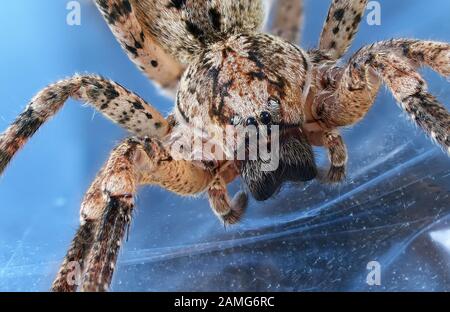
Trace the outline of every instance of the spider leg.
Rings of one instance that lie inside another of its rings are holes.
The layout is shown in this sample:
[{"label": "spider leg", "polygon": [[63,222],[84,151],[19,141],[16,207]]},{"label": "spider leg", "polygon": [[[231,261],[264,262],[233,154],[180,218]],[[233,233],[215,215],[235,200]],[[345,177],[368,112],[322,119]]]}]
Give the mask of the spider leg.
[{"label": "spider leg", "polygon": [[57,276],[53,283],[52,288],[52,292],[72,292],[76,291],[78,282],[77,279],[81,277],[81,274],[85,265],[85,260],[92,246],[93,241],[97,226],[97,222],[95,221],[87,220],[80,226],[65,257]]},{"label": "spider leg", "polygon": [[275,0],[274,7],[274,18],[273,22],[271,26],[271,33],[293,43],[299,43],[301,35],[301,31],[303,24],[303,19],[304,7],[303,0]]},{"label": "spider leg", "polygon": [[110,285],[117,260],[118,254],[121,244],[131,220],[132,213],[134,206],[133,196],[130,194],[121,194],[123,195],[110,196],[97,232],[95,235],[95,242],[92,247],[91,253],[88,260],[86,271],[81,290],[89,292],[107,291]]},{"label": "spider leg", "polygon": [[106,204],[102,189],[102,185],[105,175],[105,167],[99,173],[87,192],[84,197],[81,207],[81,224],[64,259],[57,276],[52,286],[52,291],[57,292],[73,292],[77,290],[79,284],[86,265],[86,260],[91,250],[98,227],[102,212]]},{"label": "spider leg", "polygon": [[23,113],[21,113],[13,123],[0,137],[0,175],[14,155],[43,124],[58,112],[69,97],[90,104],[105,116],[135,134],[142,136],[161,137],[169,132],[169,124],[157,110],[135,94],[127,90],[118,84],[97,76],[77,76],[58,82],[45,88],[34,97]]},{"label": "spider leg", "polygon": [[327,129],[354,124],[363,118],[373,103],[382,82],[386,84],[402,108],[408,113],[409,117],[446,151],[450,153],[450,114],[442,104],[432,95],[428,92],[426,82],[416,70],[419,66],[426,65],[432,68],[440,74],[446,77],[450,76],[450,44],[430,41],[410,40],[401,39],[382,42],[363,48],[352,57],[347,67],[336,74],[336,66],[329,69],[333,76],[339,78],[336,85],[336,89],[332,95],[327,91],[324,96],[319,92],[314,101],[313,108],[313,116]]},{"label": "spider leg", "polygon": [[183,72],[184,68],[178,61],[164,51],[157,41],[148,31],[145,26],[145,21],[141,20],[137,14],[134,2],[127,0],[95,0],[96,3],[114,35],[126,52],[131,60],[152,80],[161,86],[161,87],[170,91],[174,91]]},{"label": "spider leg", "polygon": [[356,34],[364,13],[368,0],[333,0],[328,12],[328,13],[320,38],[319,46],[321,50],[326,51],[335,59],[338,59],[342,57],[348,49]]},{"label": "spider leg", "polygon": [[327,150],[330,163],[330,167],[324,182],[335,183],[341,182],[345,179],[346,173],[346,166],[348,159],[348,155],[346,146],[341,135],[337,129],[325,130],[316,122],[308,122],[302,125],[302,129],[306,136],[309,143],[316,146],[325,147]]},{"label": "spider leg", "polygon": [[346,166],[348,159],[347,149],[343,139],[340,134],[337,130],[333,130],[324,132],[323,137],[324,146],[327,147],[330,164],[331,164],[328,173],[328,181],[332,183],[336,183],[340,182],[345,179],[346,170]]},{"label": "spider leg", "polygon": [[[131,217],[134,206],[134,199],[140,180],[138,163],[136,159],[142,158],[139,148],[139,143],[132,140],[128,140],[114,150],[96,182],[93,183],[94,191],[101,191],[101,197],[97,198],[97,202],[83,203],[82,213],[82,217],[90,219],[98,219],[99,224],[96,231],[93,236],[93,242],[92,247],[86,261],[86,269],[81,288],[82,291],[106,291],[109,287],[117,258],[119,249],[127,228],[131,221]],[[92,200],[95,198],[87,196],[85,200]],[[91,206],[89,211],[87,206]]]},{"label": "spider leg", "polygon": [[[227,183],[235,178],[238,172],[236,172],[230,176],[226,176],[220,175],[215,178],[208,189],[208,196],[211,208],[217,217],[226,225],[232,225],[238,223],[241,219],[246,210],[248,203],[248,195],[244,192],[239,192],[230,200],[227,189]],[[232,171],[235,171],[233,167]]]},{"label": "spider leg", "polygon": [[[216,173],[200,168],[189,161],[173,159],[164,144],[158,139],[151,138],[141,139],[131,138],[122,143],[114,150],[103,168],[97,176],[84,198],[81,208],[81,219],[83,224],[80,228],[63,263],[53,287],[54,291],[75,291],[77,287],[71,283],[71,263],[78,262],[84,274],[80,290],[87,291],[106,291],[110,285],[120,246],[131,221],[131,217],[134,207],[134,199],[138,187],[142,185],[156,185],[183,196],[193,196],[207,191],[215,187]],[[244,210],[246,205],[246,196],[238,195],[235,200],[230,202],[231,207],[237,211]],[[218,180],[222,187],[235,178],[234,172],[224,171]],[[228,223],[234,223],[240,215],[236,214],[231,214],[223,219]],[[218,198],[213,201],[219,203],[221,198],[226,198],[228,194],[218,193]]]}]

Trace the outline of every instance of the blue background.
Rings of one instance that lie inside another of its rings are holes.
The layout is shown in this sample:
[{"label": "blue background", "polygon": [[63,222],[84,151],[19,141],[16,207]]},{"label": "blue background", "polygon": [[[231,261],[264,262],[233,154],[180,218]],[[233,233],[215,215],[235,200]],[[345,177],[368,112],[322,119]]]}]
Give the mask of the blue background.
[{"label": "blue background", "polygon": [[[374,107],[363,122],[344,132],[350,155],[348,182],[338,188],[315,183],[287,186],[275,198],[264,203],[252,202],[243,224],[225,230],[212,213],[205,198],[180,198],[158,188],[144,188],[140,193],[129,240],[122,250],[112,289],[119,291],[192,290],[450,290],[450,160],[405,118],[388,91],[382,90]],[[37,134],[11,164],[0,181],[0,291],[47,291],[78,225],[78,210],[83,194],[113,147],[127,134],[96,113],[70,100],[62,111]],[[66,25],[66,1],[43,0],[39,1],[16,0],[3,2],[0,27],[0,129],[6,129],[34,94],[48,84],[76,73],[98,73],[115,80],[138,93],[165,113],[171,110],[172,100],[159,95],[153,86],[132,64],[116,42],[94,5],[89,1],[82,1],[82,26]],[[394,37],[412,37],[450,42],[449,0],[383,0],[382,5],[382,26],[369,26],[364,20],[352,51],[366,44]],[[306,2],[306,24],[301,47],[315,48],[330,0]],[[432,91],[446,104],[450,103],[450,84],[430,70],[424,70]],[[367,262],[380,261],[382,272],[381,286],[370,287],[366,284]],[[323,151],[317,150],[319,164],[327,166]],[[239,190],[236,182],[231,191]]]}]

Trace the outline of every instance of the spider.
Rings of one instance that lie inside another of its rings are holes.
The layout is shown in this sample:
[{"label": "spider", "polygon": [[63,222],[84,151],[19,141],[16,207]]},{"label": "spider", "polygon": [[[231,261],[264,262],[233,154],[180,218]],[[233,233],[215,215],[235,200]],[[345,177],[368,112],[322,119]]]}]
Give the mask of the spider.
[{"label": "spider", "polygon": [[[95,0],[97,5],[113,33],[134,63],[153,81],[170,93],[177,93],[173,113],[166,118],[142,98],[116,83],[95,75],[78,75],[46,87],[35,96],[25,110],[0,137],[0,174],[16,153],[38,129],[58,111],[69,97],[88,103],[108,118],[134,134],[115,148],[87,192],[81,206],[81,223],[52,286],[52,291],[76,291],[78,286],[70,280],[74,261],[81,266],[83,274],[80,291],[107,291],[110,285],[120,246],[131,220],[137,188],[143,185],[156,185],[184,196],[206,193],[214,213],[226,224],[236,224],[242,217],[247,205],[249,192],[257,200],[269,199],[285,181],[310,181],[318,176],[311,146],[322,146],[327,149],[331,165],[326,176],[330,182],[341,182],[345,177],[347,149],[338,129],[357,123],[366,115],[382,85],[386,85],[407,115],[446,151],[450,153],[450,115],[442,104],[428,92],[426,83],[417,71],[420,66],[429,66],[444,77],[450,76],[450,45],[446,43],[408,39],[383,41],[361,48],[345,63],[340,61],[354,40],[368,0],[333,0],[322,31],[318,48],[306,51],[294,44],[299,40],[303,7],[301,0],[277,0],[271,34],[261,32],[264,17],[262,0]],[[165,142],[174,135],[200,129],[210,137],[229,126],[280,127],[279,165],[275,171],[261,170],[261,159],[197,161],[186,159],[175,159]],[[238,193],[231,199],[226,186],[240,176],[248,192]]]}]

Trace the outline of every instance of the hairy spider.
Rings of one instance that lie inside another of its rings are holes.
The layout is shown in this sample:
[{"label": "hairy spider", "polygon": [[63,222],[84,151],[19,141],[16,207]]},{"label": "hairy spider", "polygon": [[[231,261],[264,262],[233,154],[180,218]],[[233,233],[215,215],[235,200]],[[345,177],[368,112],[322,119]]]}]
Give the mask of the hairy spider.
[{"label": "hairy spider", "polygon": [[[184,196],[207,193],[213,211],[225,224],[234,224],[240,220],[247,206],[247,194],[241,191],[230,200],[226,185],[240,176],[250,193],[258,200],[264,200],[272,196],[286,180],[313,180],[317,173],[311,145],[324,146],[328,151],[331,164],[327,177],[332,183],[344,180],[348,153],[338,129],[358,122],[366,115],[383,83],[390,89],[401,107],[441,147],[450,152],[450,115],[441,103],[427,91],[426,83],[416,70],[425,64],[447,78],[450,74],[450,45],[446,43],[405,39],[383,41],[361,48],[344,66],[338,62],[351,44],[363,15],[368,0],[333,0],[316,50],[304,51],[295,45],[300,33],[302,10],[302,0],[277,0],[272,28],[274,35],[262,33],[263,7],[259,0],[96,0],[97,5],[116,37],[134,63],[151,79],[170,92],[177,89],[174,113],[166,118],[141,98],[118,84],[98,76],[76,76],[50,85],[37,94],[25,110],[0,138],[0,172],[39,127],[57,112],[69,97],[91,104],[97,110],[135,135],[122,143],[114,150],[88,191],[81,206],[81,225],[65,258],[52,289],[56,291],[76,291],[78,286],[69,282],[72,261],[79,263],[83,269],[82,291],[103,291],[109,288],[121,242],[131,220],[137,188],[141,185],[157,185]],[[210,137],[230,125],[279,126],[281,130],[278,169],[270,171],[261,170],[261,159],[195,161],[175,158],[164,143],[177,135],[200,129]]]}]

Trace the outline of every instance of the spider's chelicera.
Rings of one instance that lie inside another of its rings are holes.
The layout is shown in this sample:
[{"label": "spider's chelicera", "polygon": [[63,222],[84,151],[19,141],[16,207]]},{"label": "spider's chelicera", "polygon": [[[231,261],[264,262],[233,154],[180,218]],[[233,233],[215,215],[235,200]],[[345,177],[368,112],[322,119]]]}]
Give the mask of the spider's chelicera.
[{"label": "spider's chelicera", "polygon": [[[299,40],[302,12],[302,0],[276,0],[272,34],[262,33],[263,15],[262,0],[95,0],[114,34],[133,62],[151,79],[176,97],[174,113],[165,118],[152,106],[117,83],[92,75],[75,76],[48,86],[36,95],[24,111],[0,138],[0,174],[14,155],[39,128],[60,109],[69,97],[88,103],[107,117],[132,133],[135,137],[127,139],[115,149],[86,194],[81,209],[81,224],[53,285],[53,291],[76,291],[78,286],[70,278],[74,263],[78,263],[82,273],[81,291],[103,291],[109,288],[121,242],[131,219],[137,188],[142,185],[157,185],[184,196],[206,193],[214,213],[226,224],[234,224],[240,220],[247,206],[247,191],[257,200],[267,200],[287,181],[308,181],[316,178],[317,172],[311,145],[327,148],[331,165],[327,177],[330,182],[341,182],[345,177],[347,150],[338,128],[355,124],[363,118],[371,107],[382,84],[388,87],[403,110],[446,152],[450,152],[450,115],[443,105],[427,91],[427,84],[417,71],[420,66],[428,66],[446,78],[450,76],[450,45],[446,43],[409,39],[399,39],[379,42],[362,48],[352,56],[346,64],[338,62],[346,52],[355,36],[368,0],[333,0],[317,48],[306,52],[293,43]],[[246,189],[230,199],[226,186],[240,176]],[[274,166],[266,165],[275,158]]]}]

